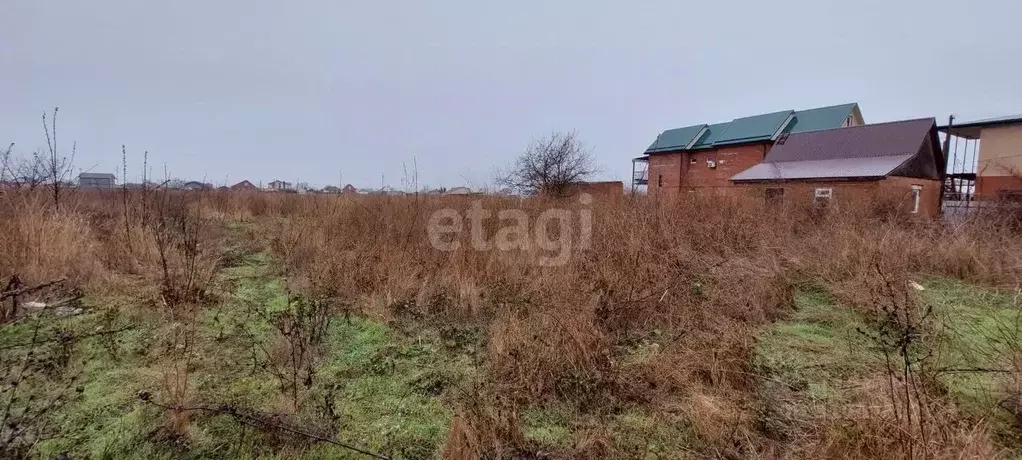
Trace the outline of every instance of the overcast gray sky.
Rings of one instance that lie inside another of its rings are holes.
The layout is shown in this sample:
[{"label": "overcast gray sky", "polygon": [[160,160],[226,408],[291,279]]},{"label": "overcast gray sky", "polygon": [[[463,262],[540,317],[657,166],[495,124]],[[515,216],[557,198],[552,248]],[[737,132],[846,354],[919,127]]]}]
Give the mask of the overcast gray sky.
[{"label": "overcast gray sky", "polygon": [[493,2],[475,0],[270,2],[253,0],[143,2],[136,0],[0,0],[0,143],[16,142],[15,152],[26,153],[46,145],[39,118],[44,109],[60,106],[59,135],[65,146],[78,142],[77,167],[98,172],[119,172],[122,142],[129,150],[129,180],[138,180],[143,149],[161,174],[164,162],[175,177],[225,182],[295,179],[323,185],[343,180],[361,187],[378,187],[383,173],[389,185],[400,186],[403,162],[411,172],[414,157],[422,185],[486,184],[496,165],[508,163],[532,138],[557,130],[575,130],[592,147],[608,179],[628,180],[631,162],[662,129],[780,110],[858,101],[867,122],[931,116],[944,120],[951,111],[963,120],[1022,112],[1022,1],[1010,0],[715,2],[581,0]]}]

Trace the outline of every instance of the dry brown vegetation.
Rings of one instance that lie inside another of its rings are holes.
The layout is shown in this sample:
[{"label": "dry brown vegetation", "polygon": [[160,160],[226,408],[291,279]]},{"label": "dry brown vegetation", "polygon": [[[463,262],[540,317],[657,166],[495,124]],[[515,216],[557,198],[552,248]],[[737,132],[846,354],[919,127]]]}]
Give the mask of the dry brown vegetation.
[{"label": "dry brown vegetation", "polygon": [[[38,298],[49,301],[76,290],[96,299],[94,311],[114,310],[132,324],[161,324],[147,359],[155,373],[139,380],[149,392],[145,397],[171,408],[147,416],[165,418],[160,438],[182,454],[197,445],[195,406],[228,404],[192,388],[205,371],[246,363],[217,362],[216,349],[251,340],[253,368],[277,376],[280,399],[261,408],[282,424],[319,427],[318,436],[331,437],[330,420],[341,418],[316,390],[317,366],[343,351],[323,344],[331,318],[366,317],[400,330],[423,328],[453,335],[475,330],[479,341],[468,341],[479,370],[438,389],[442,402],[454,412],[445,443],[431,453],[451,458],[628,458],[652,456],[707,458],[990,458],[1016,453],[1015,432],[991,426],[997,418],[1022,416],[1003,400],[978,414],[964,411],[927,361],[936,339],[924,329],[929,308],[908,282],[928,276],[948,277],[992,288],[1014,290],[1022,277],[1022,237],[1009,217],[989,215],[955,223],[920,220],[878,203],[840,203],[827,211],[795,206],[767,206],[758,200],[689,197],[655,200],[639,197],[583,205],[574,200],[479,197],[486,210],[520,209],[534,218],[550,207],[591,210],[592,230],[588,246],[576,245],[564,266],[542,266],[534,262],[545,250],[479,251],[470,248],[467,227],[459,251],[443,252],[431,247],[425,226],[436,209],[468,210],[475,198],[307,196],[257,193],[152,191],[65,192],[58,210],[46,194],[10,189],[0,191],[0,277],[18,276],[26,286],[68,278]],[[832,401],[808,400],[802,392],[755,363],[762,331],[794,315],[797,295],[804,290],[822,290],[862,316],[876,334],[861,337],[889,361],[862,374]],[[217,274],[243,254],[267,253],[287,291],[285,311],[250,318],[270,333],[263,349],[256,345],[257,327],[217,326],[244,331],[207,349],[204,319],[229,295],[230,283]],[[555,444],[527,434],[525,418],[538,411],[556,412],[566,432]],[[281,441],[272,433],[238,449],[297,457],[315,442]],[[64,436],[59,428],[39,426],[36,438]],[[489,218],[483,233],[492,238],[502,223]],[[35,441],[28,440],[9,450],[23,455]],[[310,419],[301,408],[326,404]],[[1018,387],[990,390],[1018,397]],[[235,406],[223,410],[240,419]]]}]

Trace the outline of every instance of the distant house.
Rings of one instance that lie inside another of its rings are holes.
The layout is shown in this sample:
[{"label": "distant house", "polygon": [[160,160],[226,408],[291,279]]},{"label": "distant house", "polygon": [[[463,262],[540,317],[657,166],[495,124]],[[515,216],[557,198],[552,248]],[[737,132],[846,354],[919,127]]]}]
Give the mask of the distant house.
[{"label": "distant house", "polygon": [[268,184],[268,189],[272,191],[289,191],[294,190],[292,183],[278,180],[274,180]]},{"label": "distant house", "polygon": [[780,137],[762,162],[734,175],[730,180],[737,185],[754,186],[767,200],[794,200],[830,203],[848,199],[872,200],[879,194],[890,194],[901,198],[904,208],[909,212],[929,216],[937,216],[940,208],[940,191],[944,168],[944,162],[934,118],[920,119],[791,134]]},{"label": "distant house", "polygon": [[116,177],[114,174],[106,173],[81,173],[78,177],[78,187],[85,188],[113,188],[116,184]]},{"label": "distant house", "polygon": [[642,156],[633,160],[633,187],[646,186],[650,195],[673,194],[683,191],[711,190],[731,186],[730,177],[763,161],[774,142],[782,135],[864,125],[860,109],[856,103],[840,105],[803,110],[788,110],[734,119],[727,122],[711,124],[700,124],[664,131],[655,139]]},{"label": "distant house", "polygon": [[322,190],[323,193],[332,194],[338,194],[342,193],[342,189],[336,186],[330,185],[329,186],[325,186]]},{"label": "distant house", "polygon": [[256,191],[259,189],[248,180],[244,180],[231,186],[230,189],[236,191]]},{"label": "distant house", "polygon": [[208,190],[213,189],[213,186],[210,184],[197,181],[188,181],[183,184],[180,188],[187,190]]},{"label": "distant house", "polygon": [[358,191],[356,187],[355,187],[351,184],[346,184],[342,190],[341,190],[343,194],[349,195],[352,194],[358,194]]},{"label": "distant house", "polygon": [[460,186],[458,187],[453,187],[447,190],[444,194],[447,195],[472,195],[473,193],[471,189],[467,187]]}]

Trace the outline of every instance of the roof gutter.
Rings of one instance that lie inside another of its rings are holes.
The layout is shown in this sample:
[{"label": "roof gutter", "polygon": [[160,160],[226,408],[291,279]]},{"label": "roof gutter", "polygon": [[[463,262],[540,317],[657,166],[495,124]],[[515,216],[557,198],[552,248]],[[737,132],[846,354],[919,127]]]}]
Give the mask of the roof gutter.
[{"label": "roof gutter", "polygon": [[797,178],[781,178],[759,179],[728,179],[732,182],[737,183],[777,183],[781,182],[790,183],[798,182],[798,183],[821,182],[844,182],[867,181],[877,181],[883,179],[888,176],[855,176],[853,177],[841,177]]}]

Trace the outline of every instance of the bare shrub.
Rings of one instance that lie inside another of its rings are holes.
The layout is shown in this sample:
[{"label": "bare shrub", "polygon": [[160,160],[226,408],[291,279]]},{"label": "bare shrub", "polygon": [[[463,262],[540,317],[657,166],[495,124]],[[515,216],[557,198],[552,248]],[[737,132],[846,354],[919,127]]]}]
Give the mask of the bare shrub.
[{"label": "bare shrub", "polygon": [[521,191],[560,196],[567,192],[571,185],[584,181],[597,172],[591,152],[582,144],[575,132],[553,132],[549,136],[537,139],[530,144],[509,170],[499,174],[498,181],[502,185]]}]

